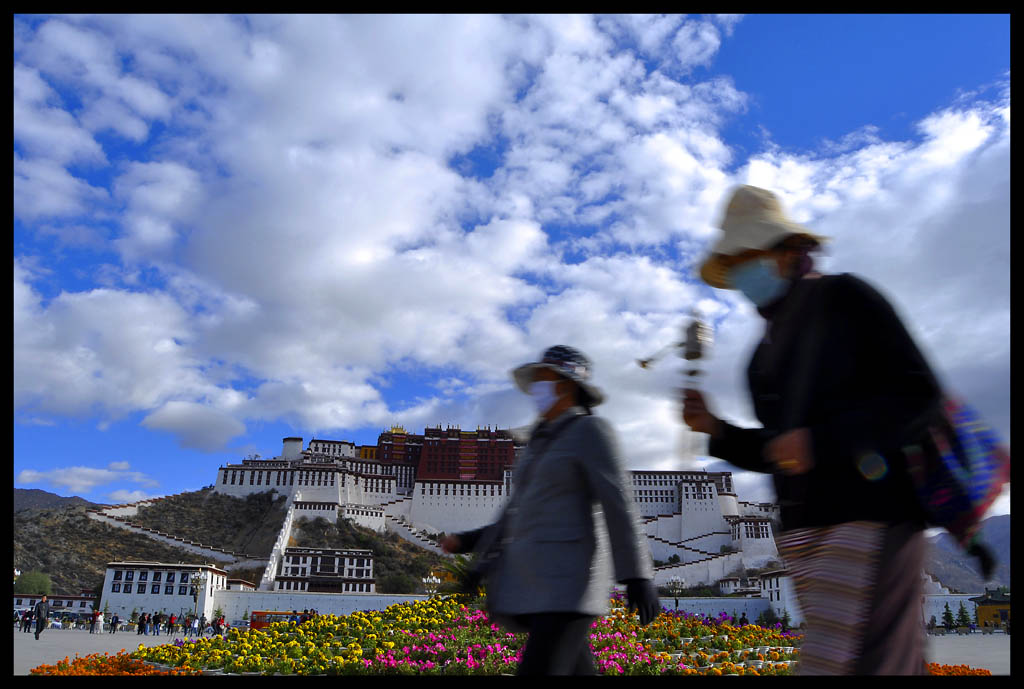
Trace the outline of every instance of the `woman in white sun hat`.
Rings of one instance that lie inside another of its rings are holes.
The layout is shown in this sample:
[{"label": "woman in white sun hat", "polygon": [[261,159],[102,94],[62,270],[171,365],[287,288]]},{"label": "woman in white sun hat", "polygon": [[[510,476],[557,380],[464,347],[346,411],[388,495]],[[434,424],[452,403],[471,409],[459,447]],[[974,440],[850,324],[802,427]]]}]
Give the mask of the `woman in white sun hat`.
[{"label": "woman in white sun hat", "polygon": [[478,570],[487,580],[487,607],[493,618],[507,628],[529,633],[518,675],[543,675],[596,674],[588,638],[594,618],[607,614],[613,579],[626,586],[629,610],[636,609],[644,626],[660,612],[650,557],[630,495],[624,464],[611,424],[590,412],[605,396],[592,382],[592,367],[588,358],[576,348],[559,345],[548,348],[539,361],[521,365],[511,373],[518,387],[535,401],[538,417],[523,455],[516,463],[512,494],[494,525],[445,537],[440,544],[448,552],[478,552]]},{"label": "woman in white sun hat", "polygon": [[749,430],[727,423],[710,412],[701,392],[685,390],[683,420],[695,431],[710,434],[708,453],[745,469],[772,474],[779,506],[782,531],[776,541],[794,584],[807,627],[798,670],[803,674],[924,674],[923,637],[920,627],[921,574],[925,551],[924,516],[917,503],[902,451],[916,421],[938,405],[941,391],[930,368],[888,301],[862,280],[849,274],[823,275],[815,271],[811,253],[826,239],[787,218],[773,192],[743,185],[730,195],[720,227],[723,233],[700,268],[700,277],[715,288],[740,290],[766,321],[765,333],[747,368],[747,381],[756,414],[763,427]]}]

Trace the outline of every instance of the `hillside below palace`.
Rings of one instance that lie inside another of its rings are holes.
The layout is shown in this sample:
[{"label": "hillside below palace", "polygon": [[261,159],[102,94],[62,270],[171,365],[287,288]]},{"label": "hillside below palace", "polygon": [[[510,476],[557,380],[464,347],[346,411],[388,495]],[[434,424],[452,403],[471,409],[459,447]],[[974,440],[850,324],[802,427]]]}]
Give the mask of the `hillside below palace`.
[{"label": "hillside below palace", "polygon": [[[214,492],[240,497],[272,490],[287,497],[287,517],[260,588],[272,589],[281,572],[290,529],[294,519],[323,517],[333,522],[344,517],[381,532],[397,521],[417,531],[431,534],[459,532],[493,522],[511,491],[513,468],[526,443],[522,430],[480,428],[470,432],[457,427],[428,427],[419,435],[396,426],[380,434],[376,446],[359,446],[347,441],[312,439],[304,450],[302,437],[284,437],[282,455],[271,459],[253,457],[218,468]],[[776,504],[741,502],[734,491],[731,472],[628,471],[631,492],[653,560],[670,563],[656,568],[655,583],[664,584],[676,577],[690,585],[712,584],[742,568],[759,568],[778,558],[771,524],[779,518]]]}]

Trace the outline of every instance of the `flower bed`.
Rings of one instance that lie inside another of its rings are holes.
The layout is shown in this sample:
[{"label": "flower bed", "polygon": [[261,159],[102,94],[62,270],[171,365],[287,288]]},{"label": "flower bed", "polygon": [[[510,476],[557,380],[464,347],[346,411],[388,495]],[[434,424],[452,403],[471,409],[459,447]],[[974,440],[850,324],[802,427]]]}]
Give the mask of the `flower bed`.
[{"label": "flower bed", "polygon": [[991,676],[991,671],[984,669],[972,668],[965,665],[945,665],[933,663],[928,663],[927,666],[929,674],[939,676]]},{"label": "flower bed", "polygon": [[[31,674],[249,674],[312,675],[488,675],[515,674],[527,635],[510,633],[491,622],[485,613],[468,605],[464,597],[454,596],[391,606],[382,611],[364,611],[345,616],[319,616],[303,624],[279,621],[262,631],[232,629],[222,637],[180,640],[111,657],[92,656],[33,669]],[[613,598],[610,614],[593,622],[589,641],[600,675],[794,675],[802,637],[776,628],[768,629],[752,625],[736,626],[727,615],[713,620],[687,614],[665,611],[647,627],[641,627],[620,601]],[[966,675],[990,673],[961,666],[928,665],[932,674]]]},{"label": "flower bed", "polygon": [[72,661],[67,657],[53,665],[41,665],[30,670],[30,675],[88,676],[105,675],[132,675],[145,676],[194,674],[191,670],[178,668],[165,670],[159,670],[150,663],[132,657],[123,651],[113,656],[106,654],[93,654],[82,657],[76,656]]}]

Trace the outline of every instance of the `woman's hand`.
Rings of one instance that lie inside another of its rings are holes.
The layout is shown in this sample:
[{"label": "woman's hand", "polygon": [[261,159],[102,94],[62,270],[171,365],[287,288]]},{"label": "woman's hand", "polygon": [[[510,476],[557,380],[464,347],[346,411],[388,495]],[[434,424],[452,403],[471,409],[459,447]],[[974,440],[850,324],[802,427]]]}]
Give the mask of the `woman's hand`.
[{"label": "woman's hand", "polygon": [[449,554],[459,552],[461,549],[461,541],[456,535],[446,535],[441,539],[440,544],[441,547],[444,552]]},{"label": "woman's hand", "polygon": [[717,437],[720,433],[721,423],[719,419],[708,411],[702,393],[694,389],[684,389],[683,421],[694,431],[704,433]]},{"label": "woman's hand", "polygon": [[765,447],[765,458],[772,463],[784,474],[792,476],[803,474],[813,468],[814,462],[811,446],[811,438],[810,431],[806,428],[798,428],[782,434],[767,443]]}]

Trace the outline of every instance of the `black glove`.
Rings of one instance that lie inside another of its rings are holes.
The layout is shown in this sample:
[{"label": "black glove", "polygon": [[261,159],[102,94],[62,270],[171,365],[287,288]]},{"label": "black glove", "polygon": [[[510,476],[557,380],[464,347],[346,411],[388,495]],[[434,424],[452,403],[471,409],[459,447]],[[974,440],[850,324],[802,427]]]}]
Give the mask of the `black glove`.
[{"label": "black glove", "polygon": [[657,592],[651,580],[647,579],[626,579],[628,610],[631,612],[635,610],[639,616],[641,625],[645,626],[655,619],[661,611]]},{"label": "black glove", "polygon": [[983,579],[987,581],[990,580],[996,565],[996,560],[990,549],[979,542],[975,539],[969,545],[967,550],[968,554],[978,558]]}]

